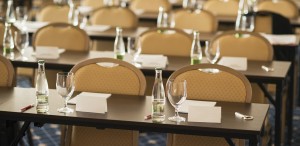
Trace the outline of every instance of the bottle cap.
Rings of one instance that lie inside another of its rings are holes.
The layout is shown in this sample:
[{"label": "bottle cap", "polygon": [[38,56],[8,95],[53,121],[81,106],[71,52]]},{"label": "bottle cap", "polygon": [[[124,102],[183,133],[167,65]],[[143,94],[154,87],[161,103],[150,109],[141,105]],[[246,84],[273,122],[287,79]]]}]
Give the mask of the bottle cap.
[{"label": "bottle cap", "polygon": [[45,61],[43,60],[38,60],[38,63],[45,63]]},{"label": "bottle cap", "polygon": [[162,68],[158,67],[156,67],[155,70],[162,70]]}]

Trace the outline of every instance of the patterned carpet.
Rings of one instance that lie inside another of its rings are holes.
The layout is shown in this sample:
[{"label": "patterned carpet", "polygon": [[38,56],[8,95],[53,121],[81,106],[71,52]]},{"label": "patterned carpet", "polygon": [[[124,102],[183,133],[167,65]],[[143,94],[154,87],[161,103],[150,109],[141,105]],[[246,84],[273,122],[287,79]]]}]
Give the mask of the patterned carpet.
[{"label": "patterned carpet", "polygon": [[[45,124],[44,126],[40,128],[31,126],[31,131],[33,135],[34,145],[37,146],[59,146],[60,142],[60,130],[59,125],[51,124]],[[139,146],[165,146],[166,144],[166,134],[158,133],[140,133],[139,142]],[[292,146],[300,146],[300,107],[297,107],[294,112],[294,116],[293,121],[294,125]],[[18,81],[17,86],[26,88],[27,87],[31,87],[29,79],[24,77],[18,77]],[[271,123],[274,123],[274,108],[270,108],[270,119]],[[24,136],[24,142],[26,146],[28,146],[28,143],[26,138]]]}]

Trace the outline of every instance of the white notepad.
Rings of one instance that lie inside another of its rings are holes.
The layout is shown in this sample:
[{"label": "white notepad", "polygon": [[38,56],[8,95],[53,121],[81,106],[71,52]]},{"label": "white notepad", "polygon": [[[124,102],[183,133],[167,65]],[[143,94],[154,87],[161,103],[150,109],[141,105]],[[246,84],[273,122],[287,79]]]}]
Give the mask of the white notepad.
[{"label": "white notepad", "polygon": [[138,57],[137,62],[141,63],[141,66],[144,68],[166,68],[166,66],[168,63],[168,58],[166,56],[160,55],[154,55],[146,54],[142,54]]},{"label": "white notepad", "polygon": [[62,53],[66,50],[64,49],[59,49],[58,47],[48,46],[38,46],[37,45],[35,54],[36,58],[41,59],[58,59],[60,55],[60,53]]},{"label": "white notepad", "polygon": [[197,122],[214,123],[221,123],[221,107],[217,107],[203,106],[191,106],[189,107],[188,122]]},{"label": "white notepad", "polygon": [[218,63],[220,65],[226,66],[236,70],[242,71],[246,71],[247,69],[247,58],[245,57],[222,57]]},{"label": "white notepad", "polygon": [[191,100],[187,100],[180,106],[179,111],[181,113],[188,113],[189,111],[189,107],[192,106],[207,106],[212,107],[216,105],[216,102],[208,101],[203,101]]}]

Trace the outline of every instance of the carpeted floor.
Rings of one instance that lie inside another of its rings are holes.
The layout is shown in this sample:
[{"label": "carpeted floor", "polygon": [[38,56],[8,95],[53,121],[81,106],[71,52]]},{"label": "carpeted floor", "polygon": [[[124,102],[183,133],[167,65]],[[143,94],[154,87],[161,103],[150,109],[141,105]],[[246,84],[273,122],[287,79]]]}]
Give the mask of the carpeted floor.
[{"label": "carpeted floor", "polygon": [[[59,125],[53,124],[45,124],[44,126],[40,128],[31,126],[31,130],[33,135],[34,145],[37,146],[59,146],[60,142],[60,130]],[[151,133],[140,133],[139,142],[139,146],[165,146],[166,144],[166,134],[158,133],[153,133],[149,132]],[[293,134],[293,139],[292,146],[300,146],[300,107],[297,107],[294,111],[294,116],[293,120],[294,125]],[[26,88],[27,87],[31,87],[29,79],[24,77],[18,77],[18,81],[17,86]],[[274,108],[270,108],[270,119],[271,123],[274,123]],[[25,145],[28,145],[27,139],[25,137],[24,140]]]}]

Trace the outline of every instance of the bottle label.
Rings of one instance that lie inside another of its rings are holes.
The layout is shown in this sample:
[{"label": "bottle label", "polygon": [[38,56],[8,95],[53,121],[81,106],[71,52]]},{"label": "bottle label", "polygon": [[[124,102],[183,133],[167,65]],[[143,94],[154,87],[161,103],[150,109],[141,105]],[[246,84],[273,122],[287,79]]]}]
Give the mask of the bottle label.
[{"label": "bottle label", "polygon": [[191,58],[191,65],[200,64],[201,64],[201,60],[199,59],[197,59]]},{"label": "bottle label", "polygon": [[49,109],[48,96],[44,94],[38,94],[37,97],[37,104],[36,109],[38,113],[43,113],[48,112]]},{"label": "bottle label", "polygon": [[123,60],[124,59],[124,55],[118,54],[116,54],[115,57],[116,59]]}]

